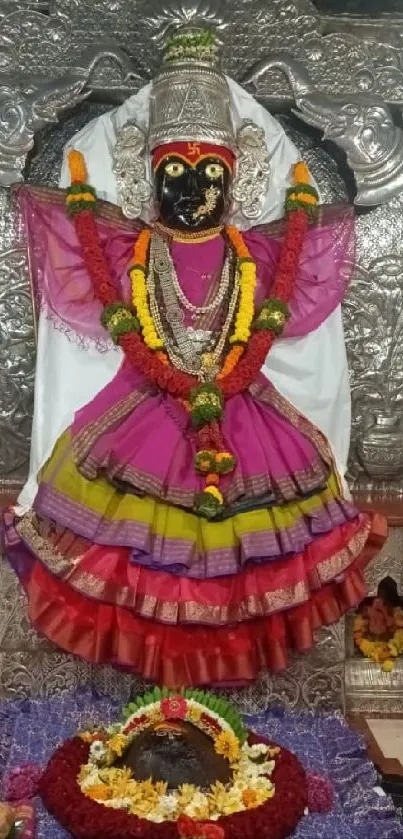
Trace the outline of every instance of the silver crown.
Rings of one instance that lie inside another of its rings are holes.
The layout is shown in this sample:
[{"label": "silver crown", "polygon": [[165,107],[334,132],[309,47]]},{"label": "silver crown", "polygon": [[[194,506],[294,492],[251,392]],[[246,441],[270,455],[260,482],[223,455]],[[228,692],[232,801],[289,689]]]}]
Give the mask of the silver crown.
[{"label": "silver crown", "polygon": [[154,80],[150,99],[149,130],[149,146],[150,150],[161,144],[180,141],[199,142],[210,142],[222,145],[235,150],[236,143],[231,114],[231,104],[229,88],[224,75],[219,67],[217,58],[218,48],[217,40],[213,34],[201,29],[186,27],[179,31],[168,41],[161,71]]}]

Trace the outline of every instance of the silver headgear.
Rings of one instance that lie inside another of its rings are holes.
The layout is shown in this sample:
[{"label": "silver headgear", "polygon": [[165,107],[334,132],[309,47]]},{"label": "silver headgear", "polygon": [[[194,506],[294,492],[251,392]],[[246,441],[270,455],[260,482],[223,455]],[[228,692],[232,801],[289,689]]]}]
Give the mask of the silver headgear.
[{"label": "silver headgear", "polygon": [[225,77],[219,68],[217,54],[217,43],[212,33],[207,31],[188,27],[174,35],[168,42],[161,71],[153,82],[150,103],[149,146],[151,151],[157,146],[164,143],[187,141],[209,142],[225,146],[235,151],[236,145],[231,113],[230,93]]},{"label": "silver headgear", "polygon": [[153,82],[150,100],[148,137],[133,123],[126,124],[118,134],[114,155],[113,167],[124,213],[132,218],[140,215],[142,206],[149,200],[150,186],[147,182],[143,154],[146,147],[151,152],[159,145],[175,142],[208,142],[227,147],[235,153],[237,159],[233,190],[233,196],[244,218],[257,219],[262,211],[270,175],[269,157],[263,130],[250,121],[244,122],[235,135],[231,112],[231,98],[227,80],[218,66],[218,43],[213,33],[194,27],[185,27],[173,35],[167,43],[162,69]]}]

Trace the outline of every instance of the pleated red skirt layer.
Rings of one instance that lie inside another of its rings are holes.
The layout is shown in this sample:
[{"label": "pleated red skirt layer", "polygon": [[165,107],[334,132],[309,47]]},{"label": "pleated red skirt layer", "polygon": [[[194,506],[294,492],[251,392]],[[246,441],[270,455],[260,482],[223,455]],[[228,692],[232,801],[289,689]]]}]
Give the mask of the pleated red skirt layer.
[{"label": "pleated red skirt layer", "polygon": [[382,545],[386,537],[386,523],[382,516],[374,515],[371,519],[371,531],[363,551],[343,576],[311,593],[310,599],[301,605],[264,617],[231,626],[212,627],[181,625],[169,626],[134,614],[127,608],[98,601],[75,590],[54,575],[20,543],[7,544],[7,553],[25,588],[29,599],[29,615],[36,629],[64,650],[96,663],[110,662],[137,672],[145,678],[170,687],[215,684],[242,684],[254,680],[262,668],[280,672],[287,666],[290,651],[306,652],[314,644],[314,630],[338,620],[345,612],[359,603],[367,593],[363,572],[366,565]]}]

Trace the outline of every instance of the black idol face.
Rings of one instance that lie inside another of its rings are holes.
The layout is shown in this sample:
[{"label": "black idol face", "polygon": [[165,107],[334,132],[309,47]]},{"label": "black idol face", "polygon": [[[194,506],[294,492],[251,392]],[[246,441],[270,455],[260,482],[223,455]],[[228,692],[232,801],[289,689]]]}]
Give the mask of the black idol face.
[{"label": "black idol face", "polygon": [[222,223],[227,210],[230,198],[231,173],[228,167],[220,158],[212,156],[203,158],[196,165],[192,165],[183,158],[173,154],[163,158],[154,174],[155,192],[160,221],[169,227],[174,229],[192,232],[207,230]]}]

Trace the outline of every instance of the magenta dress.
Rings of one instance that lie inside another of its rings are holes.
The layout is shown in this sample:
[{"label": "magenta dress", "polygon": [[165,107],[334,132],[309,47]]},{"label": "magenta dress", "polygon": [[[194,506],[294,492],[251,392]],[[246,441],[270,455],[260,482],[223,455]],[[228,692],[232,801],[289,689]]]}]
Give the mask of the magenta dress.
[{"label": "magenta dress", "polygon": [[[61,436],[41,474],[33,510],[18,521],[7,512],[4,529],[5,549],[27,592],[31,619],[35,626],[58,645],[91,661],[116,663],[170,686],[248,682],[263,668],[284,669],[290,648],[304,651],[312,645],[314,629],[335,620],[365,595],[363,567],[386,535],[382,518],[359,513],[343,494],[328,442],[322,433],[281,396],[262,373],[248,390],[228,400],[221,429],[226,445],[236,457],[236,469],[222,480],[223,513],[210,522],[194,513],[195,501],[205,482],[194,470],[196,438],[184,405],[153,386],[125,359],[114,379],[91,402],[78,411],[70,428]],[[57,324],[89,340],[106,340],[99,323],[100,307],[93,295],[72,224],[65,218],[62,193],[26,187],[18,192],[30,246],[31,266],[39,295]],[[340,302],[348,282],[347,257],[351,263],[352,221],[349,209],[324,209],[306,237],[284,337],[299,337],[317,328]],[[169,244],[180,285],[190,302],[199,307],[214,293],[224,261],[225,241],[221,235],[204,243]],[[128,297],[127,271],[139,226],[123,219],[117,208],[102,204],[97,223],[114,278],[124,297]],[[283,231],[280,223],[250,231],[243,237],[257,265],[256,306],[270,295]],[[187,311],[185,325],[214,331],[221,314],[216,310],[191,321]]]}]

